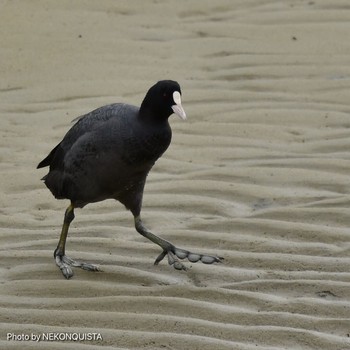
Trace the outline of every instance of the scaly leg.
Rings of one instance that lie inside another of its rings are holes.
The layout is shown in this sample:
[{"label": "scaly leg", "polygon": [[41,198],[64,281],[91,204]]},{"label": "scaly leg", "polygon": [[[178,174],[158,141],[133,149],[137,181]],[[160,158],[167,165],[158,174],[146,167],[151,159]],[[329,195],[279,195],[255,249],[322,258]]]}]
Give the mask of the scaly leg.
[{"label": "scaly leg", "polygon": [[134,217],[136,230],[142,235],[158,245],[163,249],[162,253],[156,259],[154,264],[157,265],[168,254],[168,261],[169,265],[173,265],[175,269],[180,270],[186,270],[186,268],[178,259],[183,259],[187,258],[190,262],[194,262],[201,261],[206,264],[211,264],[215,262],[222,262],[223,258],[222,257],[200,254],[190,252],[186,250],[175,247],[173,244],[155,235],[146,228],[143,224],[140,215]]},{"label": "scaly leg", "polygon": [[58,245],[54,252],[54,256],[56,264],[61,270],[62,274],[66,279],[70,279],[73,275],[73,271],[71,267],[78,267],[90,271],[99,271],[98,267],[94,265],[82,262],[79,262],[72,259],[65,255],[65,246],[69,227],[74,218],[74,207],[72,202],[67,209],[64,216],[64,220],[62,228],[61,234]]}]

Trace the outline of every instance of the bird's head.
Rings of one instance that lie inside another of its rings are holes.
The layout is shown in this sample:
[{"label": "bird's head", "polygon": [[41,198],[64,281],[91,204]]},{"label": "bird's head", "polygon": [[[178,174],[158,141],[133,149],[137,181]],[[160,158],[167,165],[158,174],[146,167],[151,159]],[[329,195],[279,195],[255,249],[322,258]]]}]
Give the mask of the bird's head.
[{"label": "bird's head", "polygon": [[158,82],[150,88],[145,97],[141,105],[140,111],[140,115],[148,118],[160,120],[167,120],[170,115],[174,113],[184,120],[186,119],[186,114],[182,106],[181,101],[181,89],[179,85],[176,81],[168,80],[163,80]]}]

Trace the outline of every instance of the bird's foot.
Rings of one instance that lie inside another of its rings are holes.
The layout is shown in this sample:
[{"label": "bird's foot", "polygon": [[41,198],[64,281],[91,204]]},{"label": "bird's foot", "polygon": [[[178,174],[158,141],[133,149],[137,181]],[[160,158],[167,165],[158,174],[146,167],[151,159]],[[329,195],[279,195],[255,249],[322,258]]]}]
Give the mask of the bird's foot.
[{"label": "bird's foot", "polygon": [[63,275],[66,279],[70,279],[73,275],[73,272],[72,267],[76,267],[81,268],[88,271],[100,271],[98,267],[92,264],[83,262],[79,262],[72,259],[65,255],[55,254],[55,260],[56,264],[60,269]]},{"label": "bird's foot", "polygon": [[173,265],[175,269],[180,270],[186,270],[186,268],[178,259],[187,259],[191,262],[195,262],[200,261],[206,264],[211,264],[216,262],[220,263],[223,259],[222,257],[193,253],[186,250],[175,247],[173,244],[155,235],[146,228],[143,224],[140,215],[134,217],[135,221],[135,227],[138,232],[142,235],[158,245],[163,249],[162,253],[157,257],[154,264],[158,265],[160,261],[162,261],[167,254],[168,260],[169,265]]},{"label": "bird's foot", "polygon": [[173,265],[174,268],[178,270],[187,270],[186,266],[181,263],[178,259],[188,259],[189,261],[194,263],[200,261],[205,264],[220,263],[224,258],[222,257],[203,254],[193,253],[183,249],[178,248],[171,244],[168,248],[163,250],[163,251],[156,259],[154,265],[158,265],[161,260],[167,255],[168,257],[168,261],[169,265]]}]

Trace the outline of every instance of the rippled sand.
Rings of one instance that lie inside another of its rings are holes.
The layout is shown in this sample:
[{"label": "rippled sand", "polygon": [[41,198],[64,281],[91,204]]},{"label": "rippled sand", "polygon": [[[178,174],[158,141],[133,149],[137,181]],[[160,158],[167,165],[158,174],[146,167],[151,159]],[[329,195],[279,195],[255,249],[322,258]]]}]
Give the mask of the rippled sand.
[{"label": "rippled sand", "polygon": [[[129,1],[4,1],[0,2],[0,102],[1,194],[0,349],[209,349],[350,349],[350,116],[350,7],[346,0],[286,1],[244,0],[133,2]],[[144,197],[143,217],[149,228],[180,247],[225,256],[225,262],[219,265],[187,264],[189,272],[175,271],[163,261],[158,267],[152,264],[160,249],[134,231],[132,216],[118,203],[107,201],[77,211],[66,246],[70,256],[100,264],[103,272],[93,273],[76,269],[74,278],[66,282],[55,265],[52,256],[57,243],[67,201],[56,201],[40,180],[46,171],[34,169],[37,164],[65,134],[74,118],[104,104],[122,101],[139,105],[148,88],[156,81],[165,78],[179,80],[183,91],[183,103],[188,115],[186,124],[172,116],[173,140],[168,151],[158,162],[149,176]],[[101,333],[102,340],[39,342],[6,341],[7,333],[37,335],[48,333]]]}]

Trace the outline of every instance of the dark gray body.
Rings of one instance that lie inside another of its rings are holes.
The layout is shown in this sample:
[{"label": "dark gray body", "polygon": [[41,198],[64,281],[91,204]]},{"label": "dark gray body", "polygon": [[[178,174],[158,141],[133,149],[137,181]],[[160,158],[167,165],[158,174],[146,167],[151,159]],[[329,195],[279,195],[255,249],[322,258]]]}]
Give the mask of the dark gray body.
[{"label": "dark gray body", "polygon": [[79,118],[77,122],[67,133],[64,138],[37,167],[50,166],[50,171],[44,178],[45,183],[55,197],[61,199],[66,198],[71,200],[75,207],[82,207],[89,203],[111,198],[118,200],[122,203],[136,215],[140,212],[142,201],[142,195],[147,175],[157,159],[165,152],[171,142],[171,129],[167,119],[154,121],[140,118],[138,107],[125,104],[112,104],[97,109]]}]

